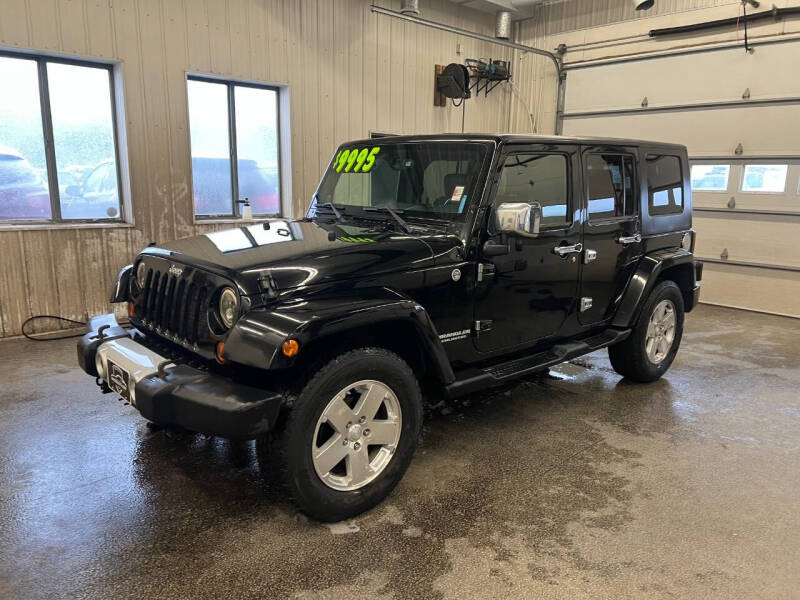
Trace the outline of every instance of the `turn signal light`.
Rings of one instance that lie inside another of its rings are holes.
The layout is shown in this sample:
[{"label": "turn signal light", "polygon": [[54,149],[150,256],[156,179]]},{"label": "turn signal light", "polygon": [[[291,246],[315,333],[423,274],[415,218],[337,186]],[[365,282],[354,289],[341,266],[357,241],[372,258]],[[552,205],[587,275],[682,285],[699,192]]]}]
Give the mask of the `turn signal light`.
[{"label": "turn signal light", "polygon": [[296,356],[299,351],[299,343],[293,339],[289,339],[282,344],[282,352],[285,356],[290,357]]},{"label": "turn signal light", "polygon": [[224,346],[226,345],[221,341],[217,343],[215,351],[215,357],[219,363],[225,363],[226,359],[223,356]]},{"label": "turn signal light", "polygon": [[133,302],[129,302],[128,305],[128,314],[130,318],[134,318],[135,316],[135,306]]}]

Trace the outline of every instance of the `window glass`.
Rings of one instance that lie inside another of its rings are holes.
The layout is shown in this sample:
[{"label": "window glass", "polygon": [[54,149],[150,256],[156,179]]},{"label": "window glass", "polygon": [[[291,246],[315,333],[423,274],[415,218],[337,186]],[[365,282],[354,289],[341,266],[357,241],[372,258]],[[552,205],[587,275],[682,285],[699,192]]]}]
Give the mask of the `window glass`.
[{"label": "window glass", "polygon": [[725,164],[719,165],[696,164],[691,166],[691,184],[692,190],[701,191],[726,191],[728,187],[730,165]]},{"label": "window glass", "polygon": [[[354,146],[346,146],[337,150],[334,160],[324,175],[316,196],[319,203],[334,202],[337,206],[352,207],[346,214],[354,214],[360,211],[360,207],[389,207],[409,217],[423,217],[460,221],[464,219],[470,201],[478,191],[474,189],[489,146],[483,143],[445,142],[427,142],[397,143],[386,137],[386,142]],[[316,204],[312,204],[308,214],[315,214]]]},{"label": "window glass", "polygon": [[[59,63],[47,63],[47,70],[56,164],[59,180],[62,217],[66,219],[99,219],[120,217],[120,202],[116,172],[116,156],[109,73],[107,69]],[[90,172],[97,175],[98,179],[91,190],[87,188],[88,180],[85,185],[67,186],[61,183],[61,172]]]},{"label": "window glass", "polygon": [[683,212],[683,183],[680,159],[676,156],[660,155],[647,155],[646,160],[646,166],[648,182],[649,212],[652,215],[676,214]]},{"label": "window glass", "polygon": [[0,220],[51,219],[51,203],[48,185],[38,79],[37,64],[35,60],[15,58],[0,56],[0,81],[6,82],[0,89]]},{"label": "window glass", "polygon": [[278,95],[275,90],[245,86],[234,86],[237,153],[238,159],[238,185],[240,199],[249,198],[253,214],[276,214],[280,212],[279,199],[278,110]]},{"label": "window glass", "polygon": [[226,84],[189,80],[188,85],[189,117],[191,145],[194,206],[196,215],[229,215],[233,213],[229,132],[228,89]]},{"label": "window glass", "polygon": [[633,164],[632,157],[628,156],[609,154],[587,154],[586,159],[586,165],[588,185],[588,210],[590,220],[597,220],[628,216],[635,214],[635,197],[633,177]]},{"label": "window glass", "polygon": [[495,204],[506,203],[525,203],[538,202],[542,208],[541,228],[556,228],[568,226],[571,221],[568,205],[568,190],[567,157],[559,154],[522,154],[509,157],[505,162],[502,172]]},{"label": "window glass", "polygon": [[745,165],[742,183],[742,191],[747,192],[757,192],[780,193],[784,192],[787,173],[788,169],[788,165],[784,164],[771,165],[759,164],[757,165]]}]

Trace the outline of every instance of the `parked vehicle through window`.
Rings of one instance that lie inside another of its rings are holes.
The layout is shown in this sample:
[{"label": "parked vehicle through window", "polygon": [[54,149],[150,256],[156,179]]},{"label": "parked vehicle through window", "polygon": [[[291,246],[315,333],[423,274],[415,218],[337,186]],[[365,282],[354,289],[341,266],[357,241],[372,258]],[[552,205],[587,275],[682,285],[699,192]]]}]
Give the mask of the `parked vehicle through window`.
[{"label": "parked vehicle through window", "polygon": [[[44,222],[122,220],[122,216],[111,66],[20,54],[0,54],[0,79],[15,84],[7,86],[0,95],[0,222]],[[52,139],[52,145],[45,146],[45,139]]]}]

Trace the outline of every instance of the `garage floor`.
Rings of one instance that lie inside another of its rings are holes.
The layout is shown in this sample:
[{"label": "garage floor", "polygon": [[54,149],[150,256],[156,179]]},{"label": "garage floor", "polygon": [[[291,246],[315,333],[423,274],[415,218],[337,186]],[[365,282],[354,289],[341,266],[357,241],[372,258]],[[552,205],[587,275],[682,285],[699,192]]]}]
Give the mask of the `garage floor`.
[{"label": "garage floor", "polygon": [[473,396],[458,404],[437,406],[427,424],[425,441],[404,480],[387,502],[353,522],[327,526],[307,521],[262,482],[251,444],[149,430],[134,410],[98,390],[75,366],[74,342],[4,341],[0,350],[0,598],[91,597],[153,598],[258,597],[346,598],[351,597],[592,597],[797,597],[800,578],[800,321],[703,306],[689,316],[683,347],[667,379],[645,386],[619,380],[602,351],[506,391]]}]

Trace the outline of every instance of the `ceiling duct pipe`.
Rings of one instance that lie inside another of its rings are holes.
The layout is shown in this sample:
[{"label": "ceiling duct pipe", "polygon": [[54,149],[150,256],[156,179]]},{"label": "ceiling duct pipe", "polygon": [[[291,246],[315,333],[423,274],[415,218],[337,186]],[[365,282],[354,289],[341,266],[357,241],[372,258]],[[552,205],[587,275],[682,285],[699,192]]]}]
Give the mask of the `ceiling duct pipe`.
[{"label": "ceiling duct pipe", "polygon": [[495,38],[503,40],[509,40],[511,36],[511,32],[512,16],[510,11],[498,11],[496,15]]},{"label": "ceiling duct pipe", "polygon": [[402,0],[400,11],[403,14],[408,14],[419,15],[420,13],[418,4],[419,4],[418,0]]},{"label": "ceiling duct pipe", "polygon": [[554,64],[556,71],[560,74],[563,70],[559,57],[552,52],[506,40],[496,38],[446,24],[428,20],[412,15],[406,15],[396,11],[375,5],[369,5],[372,12],[385,15],[409,22],[458,35],[504,46],[518,50],[546,57]]},{"label": "ceiling duct pipe", "polygon": [[557,82],[556,121],[555,133],[560,135],[562,127],[564,107],[564,96],[566,73],[562,64],[560,57],[552,52],[502,39],[492,37],[446,24],[428,20],[409,14],[405,14],[371,4],[370,10],[375,13],[381,14],[427,27],[511,48],[520,51],[545,57],[552,61],[556,71]]}]

